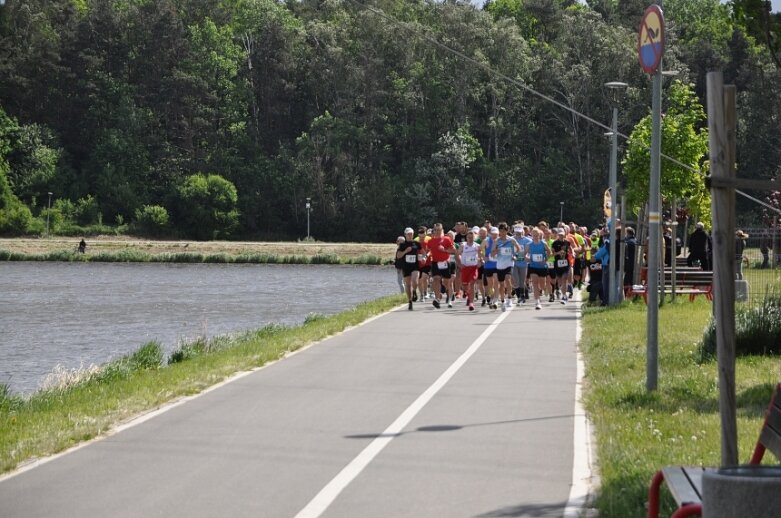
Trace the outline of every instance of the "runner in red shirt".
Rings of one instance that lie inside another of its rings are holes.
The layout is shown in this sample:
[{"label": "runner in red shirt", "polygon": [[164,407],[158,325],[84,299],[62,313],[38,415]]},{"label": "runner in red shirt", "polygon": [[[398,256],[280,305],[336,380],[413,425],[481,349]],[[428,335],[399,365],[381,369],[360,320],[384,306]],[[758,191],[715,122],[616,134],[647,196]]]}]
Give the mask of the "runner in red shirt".
[{"label": "runner in red shirt", "polygon": [[[453,241],[450,237],[444,235],[442,223],[435,223],[433,227],[433,236],[427,244],[431,257],[431,273],[433,281],[434,300],[432,302],[435,308],[440,308],[441,288],[442,279],[451,279],[449,263],[450,254],[456,254]],[[452,307],[451,297],[452,293],[451,283],[446,282],[448,307]]]}]

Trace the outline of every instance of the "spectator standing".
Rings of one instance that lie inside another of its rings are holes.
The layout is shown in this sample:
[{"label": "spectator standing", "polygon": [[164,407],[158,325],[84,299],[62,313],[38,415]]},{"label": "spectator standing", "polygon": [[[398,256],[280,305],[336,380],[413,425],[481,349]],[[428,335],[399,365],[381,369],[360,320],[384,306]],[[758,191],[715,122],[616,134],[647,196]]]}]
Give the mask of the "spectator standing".
[{"label": "spectator standing", "polygon": [[737,280],[743,280],[743,254],[746,247],[746,240],[749,236],[741,230],[736,231],[735,250],[735,272]]},{"label": "spectator standing", "polygon": [[634,269],[636,257],[637,242],[634,229],[628,226],[625,230],[626,236],[624,244],[625,244],[624,252],[624,274],[623,285],[632,287],[634,276]]},{"label": "spectator standing", "polygon": [[703,270],[709,270],[708,255],[708,249],[709,237],[704,228],[704,224],[701,222],[697,222],[695,231],[691,235],[689,239],[689,244],[690,252],[687,261],[687,265],[691,267],[698,260],[702,269]]}]

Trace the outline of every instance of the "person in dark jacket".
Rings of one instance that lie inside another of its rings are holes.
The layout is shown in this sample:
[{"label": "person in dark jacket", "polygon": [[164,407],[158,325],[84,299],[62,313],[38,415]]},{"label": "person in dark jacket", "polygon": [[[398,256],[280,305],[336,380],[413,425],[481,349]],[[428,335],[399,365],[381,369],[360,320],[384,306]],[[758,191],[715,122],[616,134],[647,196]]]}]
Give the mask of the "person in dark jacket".
[{"label": "person in dark jacket", "polygon": [[631,287],[633,283],[637,244],[634,228],[628,227],[625,230],[626,235],[624,253],[624,274],[623,285]]},{"label": "person in dark jacket", "polygon": [[708,253],[708,247],[709,237],[704,229],[704,225],[701,221],[696,224],[696,229],[691,235],[689,239],[689,244],[690,252],[686,262],[689,267],[694,266],[695,262],[699,261],[702,270],[709,270]]}]

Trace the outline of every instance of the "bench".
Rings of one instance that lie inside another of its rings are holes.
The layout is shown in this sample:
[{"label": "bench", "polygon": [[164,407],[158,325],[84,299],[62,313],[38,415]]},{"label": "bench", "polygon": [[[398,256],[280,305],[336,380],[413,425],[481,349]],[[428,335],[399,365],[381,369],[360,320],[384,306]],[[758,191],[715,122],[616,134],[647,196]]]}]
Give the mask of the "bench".
[{"label": "bench", "polygon": [[[694,301],[697,296],[702,295],[706,297],[709,301],[713,301],[713,272],[691,267],[682,267],[677,269],[675,274],[676,294],[681,295],[689,295],[689,300]],[[625,287],[625,298],[629,298],[640,295],[647,304],[647,268],[641,269],[641,279],[642,285]],[[672,273],[671,269],[664,269],[664,280],[660,279],[660,283],[663,282],[664,293],[672,293]]]},{"label": "bench", "polygon": [[[678,506],[677,510],[672,514],[670,518],[680,518],[702,514],[702,479],[704,472],[717,470],[713,468],[670,466],[658,471],[653,478],[649,489],[648,518],[657,518],[659,514],[659,499],[662,482],[665,483]],[[766,451],[770,450],[781,461],[781,383],[776,386],[769,405],[760,435],[749,463],[755,465],[760,464]]]}]

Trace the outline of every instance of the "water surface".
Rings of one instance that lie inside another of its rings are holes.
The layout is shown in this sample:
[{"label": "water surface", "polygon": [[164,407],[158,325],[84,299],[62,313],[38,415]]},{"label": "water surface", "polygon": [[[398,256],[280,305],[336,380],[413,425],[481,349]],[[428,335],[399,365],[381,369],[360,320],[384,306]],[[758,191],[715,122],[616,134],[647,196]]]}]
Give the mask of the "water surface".
[{"label": "water surface", "polygon": [[98,364],[133,351],[150,340],[157,340],[170,352],[181,341],[259,328],[272,322],[291,325],[301,323],[309,313],[334,314],[362,302],[398,292],[395,270],[390,267],[315,265],[270,265],[118,263],[0,262],[0,383],[8,383],[15,393],[28,393],[37,389],[45,377],[59,365],[69,369]]}]

